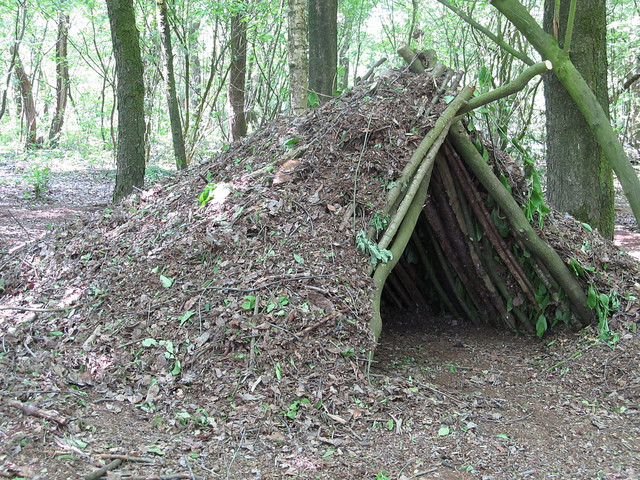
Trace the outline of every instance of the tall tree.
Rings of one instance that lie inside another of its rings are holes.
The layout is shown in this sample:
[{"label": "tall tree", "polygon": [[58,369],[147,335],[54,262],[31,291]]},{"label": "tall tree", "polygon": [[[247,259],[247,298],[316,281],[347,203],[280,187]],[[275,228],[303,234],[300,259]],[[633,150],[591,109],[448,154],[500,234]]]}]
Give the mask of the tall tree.
[{"label": "tall tree", "polygon": [[337,72],[337,0],[308,0],[309,58],[309,88],[318,95],[320,102],[329,100],[336,88]]},{"label": "tall tree", "polygon": [[238,5],[231,18],[231,62],[229,74],[229,81],[228,94],[230,110],[229,120],[231,137],[236,140],[246,135],[247,131],[247,123],[245,113],[245,94],[246,72],[247,48],[247,31],[246,20],[242,5]]},{"label": "tall tree", "polygon": [[37,114],[35,106],[35,102],[33,96],[33,87],[28,75],[26,73],[19,55],[18,46],[17,44],[10,47],[10,53],[15,60],[15,70],[19,88],[21,100],[21,113],[26,123],[25,148],[29,149],[36,148],[42,144],[42,139],[37,136]]},{"label": "tall tree", "polygon": [[63,125],[68,96],[69,82],[69,72],[67,55],[68,43],[68,35],[70,18],[69,14],[60,12],[58,22],[58,31],[56,41],[56,107],[49,131],[49,140],[52,148],[56,148],[58,144],[60,134]]},{"label": "tall tree", "polygon": [[172,140],[177,170],[181,170],[187,167],[187,161],[182,124],[176,90],[176,85],[173,60],[173,53],[167,4],[165,0],[156,0],[157,20],[161,38],[161,43],[163,55],[163,62],[169,117],[172,135]]},{"label": "tall tree", "polygon": [[303,114],[307,107],[308,70],[307,41],[306,0],[289,0],[288,5],[288,47],[289,69],[289,84],[290,86],[289,97],[291,108],[294,114],[298,115]]},{"label": "tall tree", "polygon": [[[614,194],[612,169],[577,105],[555,75],[549,72],[544,77],[544,90],[546,107],[548,200],[553,206],[598,229],[603,236],[612,239],[614,227]],[[609,114],[607,78],[606,25],[606,0],[581,0],[575,12],[570,11],[570,1],[545,0],[544,29],[556,38],[560,47],[568,50],[571,61],[591,88],[605,113]],[[573,26],[573,33],[567,36],[567,26]]]},{"label": "tall tree", "polygon": [[110,24],[117,84],[118,123],[117,162],[116,182],[112,200],[117,203],[130,194],[135,187],[140,188],[144,183],[145,161],[145,134],[143,69],[139,41],[139,32],[136,26],[133,0],[106,0]]}]

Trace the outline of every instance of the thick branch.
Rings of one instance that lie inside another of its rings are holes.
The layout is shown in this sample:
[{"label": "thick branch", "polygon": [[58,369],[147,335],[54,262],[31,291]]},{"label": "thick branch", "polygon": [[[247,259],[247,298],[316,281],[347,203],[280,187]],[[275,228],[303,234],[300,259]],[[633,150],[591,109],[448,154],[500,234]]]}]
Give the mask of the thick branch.
[{"label": "thick branch", "polygon": [[520,91],[525,88],[529,81],[534,77],[552,69],[552,65],[550,61],[544,61],[536,64],[526,69],[514,80],[506,84],[487,93],[471,99],[465,106],[460,109],[460,114],[467,113],[475,109],[504,97],[511,95]]},{"label": "thick branch", "polygon": [[559,255],[542,240],[536,234],[526,219],[520,207],[491,170],[464,131],[464,127],[459,122],[449,131],[449,138],[469,168],[492,196],[508,218],[513,228],[513,232],[533,255],[547,267],[549,271],[564,290],[571,303],[573,312],[583,325],[587,325],[593,322],[593,314],[587,303],[587,298],[580,284],[563,262]]}]

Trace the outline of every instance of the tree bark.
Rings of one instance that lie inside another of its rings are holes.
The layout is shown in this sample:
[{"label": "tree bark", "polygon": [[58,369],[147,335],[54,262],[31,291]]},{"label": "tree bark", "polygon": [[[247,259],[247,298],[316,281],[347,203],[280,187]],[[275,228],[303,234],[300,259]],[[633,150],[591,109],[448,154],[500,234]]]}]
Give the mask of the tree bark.
[{"label": "tree bark", "polygon": [[288,7],[288,35],[289,79],[290,89],[289,96],[292,112],[297,115],[303,114],[307,107],[308,69],[307,44],[306,0],[289,0]]},{"label": "tree bark", "polygon": [[143,67],[140,51],[138,30],[136,26],[133,0],[106,0],[110,23],[117,82],[118,123],[116,182],[112,200],[117,203],[130,194],[136,188],[141,188],[144,183],[145,159],[145,132]]},{"label": "tree bark", "polygon": [[309,49],[309,88],[318,95],[320,103],[327,101],[332,97],[336,88],[337,64],[337,0],[308,0]]},{"label": "tree bark", "polygon": [[[614,170],[633,211],[636,220],[640,225],[640,181],[611,125],[607,115],[588,84],[580,74],[567,55],[558,45],[552,36],[544,32],[525,7],[515,0],[493,0],[492,5],[498,9],[527,39],[536,50],[546,59],[552,61],[554,74],[575,101],[587,124]],[[582,192],[583,195],[591,195],[593,192]]]},{"label": "tree bark", "polygon": [[176,86],[173,62],[173,54],[171,38],[171,34],[167,11],[167,4],[165,0],[156,0],[158,28],[161,36],[161,43],[163,55],[163,62],[169,115],[174,153],[177,169],[181,170],[187,167],[187,162],[183,132],[179,106],[176,91]]},{"label": "tree bark", "polygon": [[231,18],[231,56],[232,58],[230,67],[228,92],[230,111],[229,123],[231,136],[234,141],[239,139],[245,136],[247,132],[247,123],[245,113],[245,93],[246,71],[247,47],[247,32],[245,14],[241,11],[236,11]]},{"label": "tree bark", "polygon": [[[544,76],[545,110],[547,129],[547,191],[549,203],[560,211],[566,212],[598,229],[604,237],[612,239],[614,227],[614,195],[612,170],[579,108],[556,76],[550,73]],[[580,7],[576,12],[569,57],[584,79],[588,83],[607,116],[609,111],[607,79],[606,30],[606,0],[581,0]],[[544,30],[548,33],[557,33],[559,47],[563,47],[569,11],[569,1],[561,2],[559,19],[554,18],[555,0],[545,0]]]},{"label": "tree bark", "polygon": [[68,34],[70,18],[69,14],[60,13],[58,23],[58,30],[56,44],[56,109],[51,124],[49,132],[49,143],[52,148],[56,148],[59,142],[59,138],[63,125],[68,96],[69,84],[69,74],[67,53],[68,45]]},{"label": "tree bark", "polygon": [[26,124],[25,147],[29,149],[37,148],[43,142],[37,136],[37,116],[33,94],[32,84],[28,76],[25,71],[19,55],[17,45],[10,47],[10,54],[15,56],[15,68],[16,76],[18,81],[22,106],[22,111]]}]

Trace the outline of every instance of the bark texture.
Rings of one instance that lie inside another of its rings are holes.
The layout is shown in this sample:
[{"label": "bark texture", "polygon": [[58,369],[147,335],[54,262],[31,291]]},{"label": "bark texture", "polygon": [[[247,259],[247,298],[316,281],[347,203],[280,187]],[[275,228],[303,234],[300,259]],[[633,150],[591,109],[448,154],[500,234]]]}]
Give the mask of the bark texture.
[{"label": "bark texture", "polygon": [[139,34],[135,21],[135,14],[132,0],[106,0],[110,23],[115,65],[117,85],[118,125],[117,156],[117,170],[113,201],[117,203],[132,192],[135,187],[141,188],[144,183],[145,161],[145,131],[143,66],[140,53]]},{"label": "bark texture", "polygon": [[[613,238],[614,216],[614,197],[612,169],[577,105],[565,88],[552,72],[544,76],[544,87],[546,108],[548,201],[558,210],[568,212],[576,218],[597,228],[602,235],[608,238]],[[581,0],[576,12],[569,52],[569,58],[593,91],[605,114],[609,112],[607,80],[606,33],[606,0]],[[558,37],[559,47],[564,47],[570,1],[560,2],[559,17],[554,16],[555,0],[545,0],[544,31]]]},{"label": "bark texture", "polygon": [[308,0],[309,50],[309,88],[318,95],[321,103],[330,99],[336,88],[337,64],[337,0]]},{"label": "bark texture", "polygon": [[247,33],[246,22],[243,12],[238,11],[231,17],[231,55],[232,57],[229,74],[229,87],[230,123],[230,131],[232,139],[236,140],[245,136],[247,132],[247,124],[245,112],[245,93],[246,71],[247,49]]},{"label": "bark texture", "polygon": [[68,14],[60,13],[58,23],[58,30],[56,44],[56,109],[54,114],[49,132],[49,140],[51,148],[56,148],[59,142],[59,138],[63,125],[68,96],[69,82],[69,74],[67,54],[68,46],[68,34],[70,18]]},{"label": "bark texture", "polygon": [[293,113],[297,115],[303,114],[307,107],[308,67],[307,44],[306,0],[289,0],[288,5],[288,35],[289,63],[290,103]]},{"label": "bark texture", "polygon": [[10,52],[15,58],[15,70],[20,92],[21,104],[21,112],[26,124],[25,146],[27,149],[36,148],[41,142],[37,137],[37,118],[34,99],[33,98],[33,91],[31,82],[25,71],[16,46],[12,46]]},{"label": "bark texture", "polygon": [[174,152],[177,170],[181,170],[187,167],[187,162],[183,132],[179,106],[177,98],[175,76],[173,62],[173,55],[170,26],[168,19],[167,4],[165,0],[156,0],[158,25],[161,37],[166,91]]}]

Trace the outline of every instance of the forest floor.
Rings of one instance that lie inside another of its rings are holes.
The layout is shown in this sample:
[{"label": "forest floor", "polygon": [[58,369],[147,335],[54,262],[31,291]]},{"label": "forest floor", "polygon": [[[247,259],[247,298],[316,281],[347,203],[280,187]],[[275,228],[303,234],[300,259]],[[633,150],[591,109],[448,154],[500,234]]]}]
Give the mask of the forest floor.
[{"label": "forest floor", "polygon": [[[556,334],[541,340],[493,330],[459,325],[451,318],[439,318],[417,327],[411,319],[384,330],[369,377],[361,380],[385,393],[379,408],[372,406],[361,388],[361,406],[337,433],[314,428],[302,439],[284,429],[268,432],[239,426],[235,435],[219,435],[203,416],[199,421],[196,406],[208,405],[206,392],[184,391],[171,400],[171,418],[158,419],[155,413],[137,407],[132,392],[110,396],[110,389],[67,377],[66,387],[52,384],[45,360],[56,343],[53,338],[36,349],[33,343],[24,368],[31,363],[31,378],[3,371],[0,431],[0,474],[4,477],[63,479],[84,476],[124,454],[129,460],[115,472],[98,478],[216,478],[247,479],[292,478],[399,479],[403,478],[482,479],[540,478],[577,479],[603,478],[640,479],[640,344],[637,334],[623,333],[617,343],[600,340],[595,330]],[[4,250],[43,237],[54,225],[71,224],[88,212],[106,209],[114,178],[110,171],[98,169],[52,173],[48,191],[41,200],[25,198],[31,186],[20,181],[27,167],[4,161],[0,189],[0,229]],[[638,233],[633,232],[628,212],[621,212],[617,239],[633,254],[638,255]],[[37,397],[45,415],[11,399],[15,395]]]},{"label": "forest floor", "polygon": [[[387,319],[372,362],[358,357],[359,350],[337,348],[332,337],[320,338],[315,367],[305,352],[308,333],[323,330],[338,308],[339,286],[318,296],[319,288],[308,286],[308,305],[321,304],[328,314],[282,343],[275,342],[278,330],[290,330],[294,309],[277,327],[277,312],[285,312],[284,285],[265,322],[247,329],[236,314],[227,321],[237,329],[220,352],[210,346],[218,323],[193,320],[193,311],[207,313],[184,281],[182,300],[161,297],[157,303],[150,291],[140,289],[138,305],[122,294],[121,301],[109,301],[109,287],[91,279],[106,278],[124,290],[139,290],[142,277],[126,261],[128,253],[107,258],[107,243],[89,244],[90,232],[112,220],[109,204],[114,172],[99,168],[63,172],[52,168],[48,191],[39,199],[28,198],[34,184],[23,179],[30,166],[2,157],[0,167],[0,282],[11,259],[27,264],[34,258],[48,258],[52,279],[57,268],[80,272],[76,283],[51,282],[49,292],[63,291],[76,301],[81,287],[90,291],[90,307],[66,316],[22,292],[8,292],[13,286],[0,284],[0,329],[0,477],[39,479],[98,478],[119,479],[376,479],[640,479],[640,338],[636,331],[639,306],[629,302],[623,316],[613,315],[609,323],[614,336],[602,339],[596,328],[550,334],[543,339],[471,326],[453,318],[416,318],[416,313],[396,312],[395,319]],[[141,208],[140,220],[113,220],[113,230],[131,246],[144,237],[154,240],[141,257],[158,255],[160,233],[146,232],[151,222],[166,222],[167,236],[174,228],[169,215]],[[616,241],[631,254],[640,256],[640,241],[633,218],[620,200]],[[160,323],[155,310],[175,300],[185,314],[170,313],[175,324]],[[181,276],[180,267],[166,264],[161,281],[199,275],[196,266]],[[163,191],[169,210],[179,210],[179,188]],[[7,305],[13,294],[40,306]],[[254,354],[268,362],[275,368],[256,370]],[[220,264],[220,275],[235,268],[232,264]],[[358,298],[353,297],[349,307],[357,310]],[[300,226],[285,226],[292,236]],[[46,234],[64,224],[55,237]],[[28,283],[20,286],[25,293],[34,286]],[[183,363],[176,363],[179,343]],[[89,223],[90,215],[104,223]],[[322,221],[313,216],[317,231]]]}]

